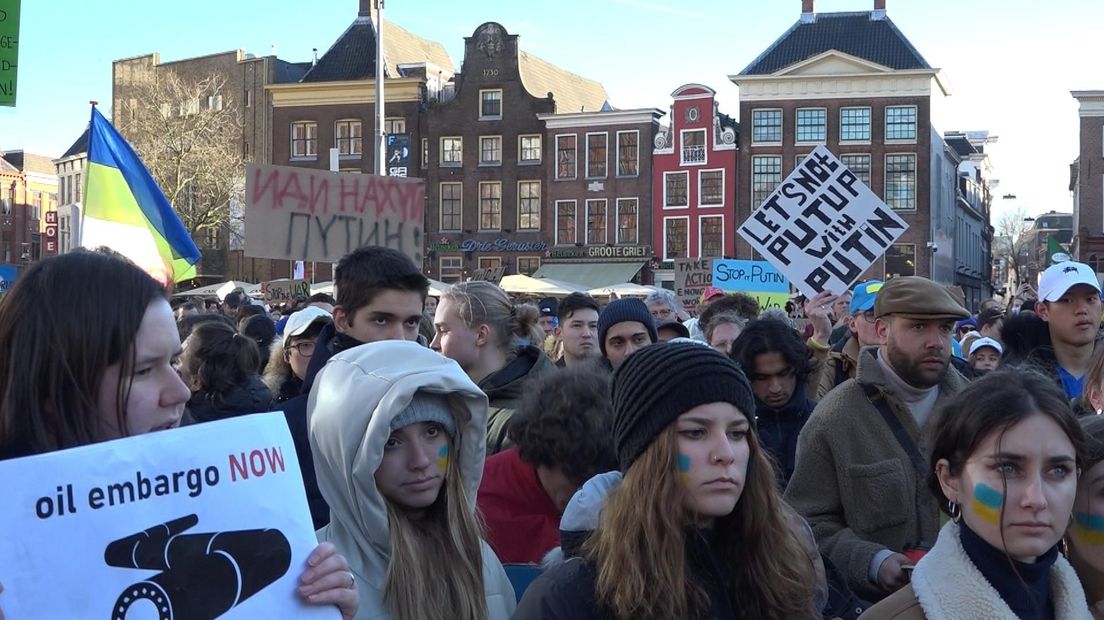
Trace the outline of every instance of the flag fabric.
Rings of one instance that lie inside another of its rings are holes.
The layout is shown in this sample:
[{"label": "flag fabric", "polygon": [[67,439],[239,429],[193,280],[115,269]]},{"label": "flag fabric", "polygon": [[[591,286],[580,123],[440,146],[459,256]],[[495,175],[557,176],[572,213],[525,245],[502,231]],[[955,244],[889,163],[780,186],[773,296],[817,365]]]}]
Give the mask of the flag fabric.
[{"label": "flag fabric", "polygon": [[1047,244],[1048,265],[1053,265],[1062,262],[1070,261],[1071,259],[1066,250],[1057,240],[1052,234],[1048,239]]},{"label": "flag fabric", "polygon": [[166,285],[195,277],[201,254],[169,202],[135,151],[99,111],[93,106],[89,134],[88,161],[86,170],[81,245],[90,248],[106,246],[126,256]]}]

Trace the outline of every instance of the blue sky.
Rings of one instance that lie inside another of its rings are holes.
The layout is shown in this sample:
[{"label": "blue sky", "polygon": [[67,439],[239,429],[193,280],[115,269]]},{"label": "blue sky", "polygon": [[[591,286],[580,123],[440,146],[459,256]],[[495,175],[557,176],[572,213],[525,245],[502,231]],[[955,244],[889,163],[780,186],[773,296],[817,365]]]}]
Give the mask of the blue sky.
[{"label": "blue sky", "polygon": [[[1000,140],[990,149],[1000,183],[997,194],[1015,193],[1017,201],[996,200],[997,211],[1021,204],[1032,213],[1072,210],[1068,187],[1068,167],[1077,154],[1077,107],[1070,90],[1104,89],[1097,42],[1104,4],[1097,0],[888,0],[888,15],[932,65],[941,68],[953,91],[940,116],[933,119],[940,130],[988,130]],[[87,124],[89,99],[110,109],[112,60],[158,51],[164,61],[240,48],[262,56],[275,46],[278,57],[291,61],[308,61],[315,46],[321,55],[357,15],[358,0],[193,0],[186,2],[135,0],[23,0],[17,108],[0,108],[0,149],[23,149],[53,157],[60,156]],[[669,107],[669,94],[683,83],[699,82],[717,89],[722,112],[738,114],[738,90],[725,76],[739,72],[799,18],[802,0],[561,0],[557,2],[473,0],[389,0],[385,17],[424,37],[443,43],[458,66],[462,62],[463,38],[485,21],[497,21],[521,38],[522,47],[562,67],[602,82],[616,107]],[[816,0],[817,12],[870,10],[874,0]]]}]

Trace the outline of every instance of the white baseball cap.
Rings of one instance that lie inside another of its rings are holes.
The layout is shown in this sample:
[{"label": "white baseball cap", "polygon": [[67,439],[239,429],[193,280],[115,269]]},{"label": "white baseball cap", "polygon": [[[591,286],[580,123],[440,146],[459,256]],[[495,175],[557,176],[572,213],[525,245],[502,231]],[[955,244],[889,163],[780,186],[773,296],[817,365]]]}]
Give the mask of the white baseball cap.
[{"label": "white baseball cap", "polygon": [[990,337],[980,337],[972,343],[968,354],[972,356],[972,355],[981,348],[986,347],[994,348],[999,354],[1003,354],[1003,348],[1000,342]]},{"label": "white baseball cap", "polygon": [[332,320],[332,315],[323,309],[313,306],[309,306],[297,311],[290,315],[285,325],[283,336],[284,341],[291,337],[298,336],[307,330],[315,321],[322,320]]},{"label": "white baseball cap", "polygon": [[1039,292],[1040,300],[1051,302],[1057,301],[1075,285],[1084,284],[1100,291],[1099,281],[1094,271],[1086,264],[1072,261],[1068,261],[1055,264],[1044,271],[1040,279]]}]

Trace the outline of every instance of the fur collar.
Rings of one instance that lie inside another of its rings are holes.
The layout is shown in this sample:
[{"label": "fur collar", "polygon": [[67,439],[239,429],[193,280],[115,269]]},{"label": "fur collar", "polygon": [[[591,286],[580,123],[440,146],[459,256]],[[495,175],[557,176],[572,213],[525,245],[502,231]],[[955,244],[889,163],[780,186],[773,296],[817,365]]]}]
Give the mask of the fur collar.
[{"label": "fur collar", "polygon": [[[968,558],[961,544],[958,525],[948,522],[941,530],[936,545],[916,566],[911,584],[927,620],[1016,619],[1015,615],[981,573]],[[1064,557],[1059,556],[1051,570],[1050,578],[1056,620],[1090,620],[1091,616],[1081,584],[1074,570]]]}]

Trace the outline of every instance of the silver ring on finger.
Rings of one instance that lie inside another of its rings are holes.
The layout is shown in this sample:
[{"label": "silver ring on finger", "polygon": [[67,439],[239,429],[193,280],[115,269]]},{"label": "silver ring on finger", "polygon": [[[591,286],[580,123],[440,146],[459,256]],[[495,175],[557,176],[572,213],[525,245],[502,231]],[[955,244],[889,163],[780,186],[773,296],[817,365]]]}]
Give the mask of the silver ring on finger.
[{"label": "silver ring on finger", "polygon": [[348,589],[351,589],[349,590],[355,589],[355,577],[354,573],[350,571],[348,574],[350,579],[350,584],[349,582]]}]

